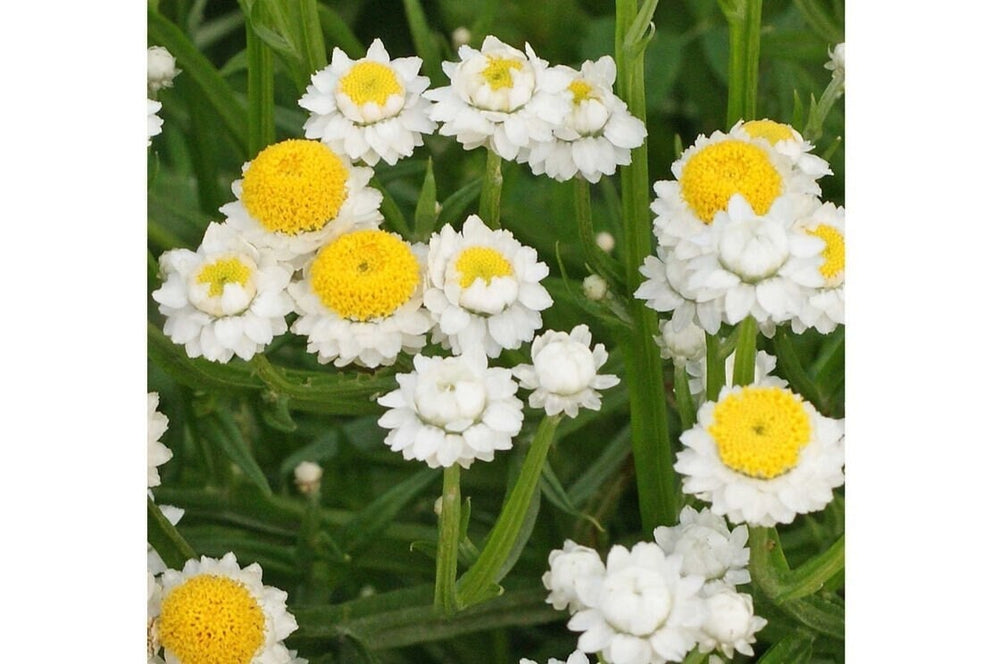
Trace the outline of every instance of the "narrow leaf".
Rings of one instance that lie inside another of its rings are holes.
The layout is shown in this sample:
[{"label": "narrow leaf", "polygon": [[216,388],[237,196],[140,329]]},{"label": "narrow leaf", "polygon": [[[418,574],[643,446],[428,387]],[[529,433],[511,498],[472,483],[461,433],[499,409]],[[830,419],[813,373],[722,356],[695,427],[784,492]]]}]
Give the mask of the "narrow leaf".
[{"label": "narrow leaf", "polygon": [[208,437],[227,458],[238,467],[256,487],[266,494],[270,494],[271,490],[266,477],[237,428],[227,417],[218,412],[215,417],[210,418],[207,422],[207,429]]},{"label": "narrow leaf", "polygon": [[814,637],[803,631],[799,631],[787,635],[767,650],[759,660],[759,664],[807,664],[811,661],[812,651],[812,645]]},{"label": "narrow leaf", "polygon": [[168,568],[180,570],[186,561],[197,557],[195,551],[185,540],[152,500],[147,497],[147,541],[161,557]]},{"label": "narrow leaf", "polygon": [[434,176],[432,159],[428,157],[425,177],[419,198],[417,202],[415,213],[415,226],[414,237],[418,241],[425,243],[437,226],[437,212],[436,185]]}]

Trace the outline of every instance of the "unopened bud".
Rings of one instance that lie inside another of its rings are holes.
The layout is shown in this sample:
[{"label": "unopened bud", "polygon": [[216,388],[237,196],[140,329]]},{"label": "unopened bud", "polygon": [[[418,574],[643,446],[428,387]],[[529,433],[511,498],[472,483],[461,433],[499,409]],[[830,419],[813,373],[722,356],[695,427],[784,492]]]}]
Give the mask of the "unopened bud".
[{"label": "unopened bud", "polygon": [[597,274],[592,274],[583,279],[582,286],[585,296],[592,301],[600,301],[606,296],[608,289],[608,285],[606,280]]},{"label": "unopened bud", "polygon": [[471,41],[471,32],[467,27],[461,26],[453,31],[451,36],[453,45],[457,49],[459,46],[466,45]]},{"label": "unopened bud", "polygon": [[294,468],[295,483],[298,488],[303,494],[309,495],[319,492],[323,471],[320,465],[310,461],[302,461]]},{"label": "unopened bud", "polygon": [[181,72],[176,67],[175,59],[166,48],[159,46],[148,47],[147,54],[147,82],[149,90],[154,93],[163,88],[170,87],[175,76]]},{"label": "unopened bud", "polygon": [[600,249],[609,254],[615,247],[615,238],[611,233],[604,231],[596,233],[595,242]]}]

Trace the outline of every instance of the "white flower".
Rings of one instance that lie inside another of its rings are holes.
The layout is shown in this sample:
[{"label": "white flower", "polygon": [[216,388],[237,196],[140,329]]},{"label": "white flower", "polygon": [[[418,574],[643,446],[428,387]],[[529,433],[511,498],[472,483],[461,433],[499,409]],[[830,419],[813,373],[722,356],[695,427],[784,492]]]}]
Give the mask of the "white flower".
[{"label": "white flower", "polygon": [[747,525],[739,525],[730,531],[724,519],[705,508],[698,512],[692,506],[685,506],[681,512],[678,525],[673,527],[661,526],[655,528],[653,532],[655,541],[667,554],[678,553],[683,556],[682,573],[702,576],[707,580],[721,580],[733,586],[750,582],[750,576],[747,568],[751,551],[745,546],[748,539]]},{"label": "white flower", "polygon": [[147,147],[151,145],[151,137],[159,135],[162,131],[163,120],[157,114],[163,105],[160,102],[147,99]]},{"label": "white flower", "polygon": [[582,289],[586,298],[593,301],[600,301],[607,295],[609,287],[607,281],[599,275],[595,274],[590,274],[582,280]]},{"label": "white flower", "polygon": [[748,594],[738,592],[726,583],[716,581],[705,585],[702,591],[707,611],[707,616],[702,626],[702,633],[699,639],[699,651],[703,653],[718,649],[730,659],[734,656],[734,650],[749,657],[754,654],[751,646],[756,640],[755,634],[767,624],[767,620],[754,614],[752,597]]},{"label": "white flower", "polygon": [[147,489],[160,485],[160,478],[157,467],[169,460],[173,455],[172,451],[159,440],[168,428],[168,418],[157,410],[159,399],[158,392],[148,392],[147,400]]},{"label": "white flower", "polygon": [[717,402],[707,402],[699,408],[695,426],[681,434],[680,441],[684,447],[677,455],[675,469],[683,475],[682,491],[710,503],[713,512],[727,517],[731,522],[763,527],[792,522],[796,515],[823,509],[833,498],[833,489],[844,484],[844,422],[821,416],[814,407],[773,379],[769,378],[751,386],[723,387]]},{"label": "white flower", "polygon": [[161,664],[163,660],[157,655],[161,648],[156,620],[159,615],[162,596],[162,586],[152,571],[147,570],[147,664]]},{"label": "white flower", "polygon": [[577,544],[567,538],[562,549],[552,550],[548,557],[549,569],[542,576],[543,585],[550,591],[545,601],[558,610],[568,609],[573,614],[584,607],[593,607],[597,605],[600,586],[606,571],[603,561],[594,549]]},{"label": "white flower", "polygon": [[433,102],[429,115],[431,119],[443,123],[438,133],[447,136],[455,136],[467,151],[484,145],[504,159],[513,160],[535,143],[551,141],[553,129],[560,124],[570,109],[569,74],[561,69],[548,67],[547,61],[538,58],[529,45],[525,44],[525,53],[505,44],[492,35],[484,39],[481,52],[463,44],[458,50],[460,62],[444,62],[441,66],[451,82],[449,86],[425,91],[424,96]]},{"label": "white flower", "polygon": [[275,336],[288,330],[284,317],[292,311],[293,303],[286,291],[292,272],[289,267],[275,262],[271,256],[259,252],[243,240],[233,228],[211,222],[197,252],[181,249],[170,250],[160,256],[160,269],[164,279],[163,285],[151,294],[165,318],[164,331],[174,343],[183,344],[189,357],[201,357],[218,362],[228,362],[235,354],[246,361],[263,350]]},{"label": "white flower", "polygon": [[604,56],[595,62],[585,60],[579,72],[562,66],[571,79],[566,88],[572,93],[572,107],[562,123],[553,132],[554,141],[534,143],[528,151],[527,160],[534,174],[544,174],[559,181],[565,181],[577,174],[595,184],[602,175],[612,175],[618,166],[631,163],[631,150],[641,145],[647,134],[644,123],[630,114],[625,103],[611,92],[616,76],[615,61],[609,56]]},{"label": "white flower", "polygon": [[732,129],[730,134],[736,134],[741,132],[749,138],[762,138],[768,141],[779,153],[783,154],[791,159],[795,168],[814,178],[833,174],[828,162],[819,157],[810,153],[814,147],[812,143],[804,139],[801,134],[790,125],[779,123],[768,119],[745,121],[740,120]]},{"label": "white flower", "polygon": [[281,642],[297,628],[297,621],[286,609],[287,592],[262,584],[262,569],[256,562],[241,570],[233,553],[226,553],[221,560],[207,557],[186,562],[182,571],[166,570],[162,576],[162,600],[156,626],[167,664],[188,664],[195,662],[231,661],[252,664],[285,664],[292,661],[292,656]]},{"label": "white flower", "polygon": [[175,59],[166,48],[159,46],[152,46],[147,49],[147,83],[149,91],[155,94],[162,88],[171,87],[174,79],[182,70],[177,69]]},{"label": "white flower", "polygon": [[676,253],[658,245],[655,256],[647,256],[639,269],[640,274],[646,277],[634,294],[636,298],[646,300],[646,306],[658,312],[673,312],[669,324],[676,333],[693,324],[712,334],[717,333],[721,325],[723,312],[723,303],[713,292],[703,300],[697,299],[698,293],[691,290],[687,283],[687,275],[689,268],[686,262],[677,258]]},{"label": "white flower", "polygon": [[758,216],[766,215],[777,201],[788,198],[794,199],[784,205],[785,210],[796,209],[797,198],[819,196],[820,189],[813,176],[796,167],[791,158],[781,153],[765,138],[753,138],[742,130],[729,133],[717,131],[707,138],[701,134],[670,168],[676,180],[662,180],[654,184],[655,198],[651,205],[654,216],[654,231],[661,246],[671,247],[713,225],[717,214],[727,210],[734,195],[740,195]]},{"label": "white flower", "polygon": [[297,487],[303,494],[313,494],[319,491],[323,472],[322,467],[316,463],[311,461],[301,461],[294,469],[294,480]]},{"label": "white flower", "polygon": [[495,451],[511,449],[513,437],[521,430],[523,404],[516,397],[517,386],[509,369],[487,367],[486,358],[481,352],[444,358],[414,356],[414,372],[395,375],[400,388],[378,398],[378,403],[390,409],[378,419],[379,426],[390,430],[385,440],[392,450],[401,452],[405,458],[426,462],[431,468],[448,467],[456,463],[467,469],[474,460],[492,461]]},{"label": "white flower", "polygon": [[706,337],[704,329],[691,322],[678,330],[669,320],[660,320],[659,325],[660,334],[653,340],[660,346],[662,359],[671,359],[674,363],[682,363],[686,364],[695,363],[705,358],[706,353]]},{"label": "white flower", "polygon": [[828,54],[831,59],[823,66],[832,72],[832,80],[834,84],[839,85],[841,94],[843,93],[845,82],[845,43],[839,43],[830,50]]},{"label": "white flower", "polygon": [[845,216],[843,208],[828,202],[819,207],[812,215],[800,221],[797,226],[811,235],[823,240],[825,246],[821,254],[823,262],[818,268],[825,282],[818,287],[806,291],[806,298],[791,321],[791,327],[795,333],[800,334],[807,328],[813,328],[824,334],[832,332],[836,326],[845,322],[844,298],[845,259]]},{"label": "white flower", "polygon": [[233,182],[232,189],[237,200],[223,205],[220,210],[227,218],[226,223],[238,229],[250,243],[259,248],[272,250],[278,260],[290,261],[294,268],[302,267],[317,249],[334,238],[351,230],[375,228],[383,219],[378,210],[382,197],[380,192],[367,185],[374,172],[370,168],[353,166],[320,142],[303,139],[289,139],[267,147],[243,167],[243,178]]},{"label": "white flower", "polygon": [[319,139],[339,154],[347,154],[353,161],[362,160],[371,167],[383,160],[390,165],[413,154],[414,148],[423,144],[422,134],[432,133],[436,126],[427,115],[430,104],[421,95],[429,85],[429,78],[418,75],[422,60],[418,57],[390,58],[380,39],[374,39],[363,59],[352,60],[340,48],[334,48],[330,65],[314,74],[299,104],[311,113],[304,126],[306,138]]},{"label": "white flower", "polygon": [[[567,659],[565,662],[554,658],[549,658],[546,664],[589,664],[589,660],[586,655],[586,654],[579,650],[575,650]],[[533,661],[522,657],[518,664],[537,664]]]},{"label": "white flower", "polygon": [[498,356],[502,349],[512,349],[531,339],[542,324],[541,311],[552,305],[553,299],[539,282],[548,275],[548,266],[537,260],[537,253],[533,248],[521,245],[508,230],[489,230],[477,215],[470,215],[460,233],[447,225],[429,239],[428,270],[428,285],[424,295],[424,303],[436,322],[432,341],[438,341],[458,354],[481,348],[491,358]]},{"label": "white flower", "polygon": [[682,557],[678,554],[667,556],[657,544],[640,541],[629,550],[619,545],[614,545],[608,553],[606,574],[602,580],[595,606],[583,608],[569,620],[569,630],[582,632],[576,645],[584,652],[600,652],[607,664],[661,664],[667,661],[680,662],[695,645],[704,616],[703,602],[697,595],[704,582],[701,577],[682,575]]},{"label": "white flower", "polygon": [[426,334],[433,324],[430,315],[422,306],[425,249],[421,246],[411,246],[396,235],[382,230],[359,230],[339,236],[319,251],[313,262],[306,267],[303,279],[288,287],[300,316],[291,326],[291,331],[308,337],[308,351],[317,353],[320,364],[333,361],[338,368],[353,363],[370,368],[393,364],[401,352],[417,353],[426,343]]},{"label": "white flower", "polygon": [[527,403],[534,408],[544,408],[547,415],[552,416],[563,412],[571,418],[577,417],[580,406],[599,411],[601,404],[601,398],[597,391],[617,385],[621,380],[615,375],[600,375],[596,373],[609,357],[603,344],[598,344],[591,350],[591,334],[587,325],[579,324],[569,333],[549,330],[534,339],[531,349],[532,364],[520,364],[512,370],[523,388],[533,390]]}]

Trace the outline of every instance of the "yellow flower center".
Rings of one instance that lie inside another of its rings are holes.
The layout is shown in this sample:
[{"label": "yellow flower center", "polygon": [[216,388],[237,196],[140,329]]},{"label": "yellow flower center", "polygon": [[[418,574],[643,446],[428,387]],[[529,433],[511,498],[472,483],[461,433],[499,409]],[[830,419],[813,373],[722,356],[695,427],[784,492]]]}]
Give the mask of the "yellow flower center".
[{"label": "yellow flower center", "polygon": [[252,161],[244,176],[241,199],[249,213],[269,231],[291,235],[318,230],[337,215],[347,195],[348,169],[338,156],[320,142],[302,139],[291,139],[267,147]]},{"label": "yellow flower center", "polygon": [[790,125],[778,123],[770,120],[755,120],[744,123],[742,127],[751,137],[758,138],[765,138],[772,146],[782,140],[794,139],[794,135]]},{"label": "yellow flower center", "polygon": [[715,214],[727,208],[730,198],[737,193],[743,196],[759,216],[765,214],[782,190],[782,178],[770,161],[766,152],[758,146],[740,140],[728,140],[706,146],[690,158],[680,177],[681,194],[698,218],[707,224],[711,223]]},{"label": "yellow flower center", "polygon": [[193,577],[171,591],[162,602],[158,628],[160,643],[184,664],[249,664],[264,642],[265,618],[263,610],[244,584],[227,577],[206,574]]},{"label": "yellow flower center", "polygon": [[395,72],[387,65],[380,63],[366,61],[355,64],[340,80],[340,89],[358,106],[373,102],[380,107],[385,105],[388,98],[393,95],[403,95],[403,88]]},{"label": "yellow flower center", "polygon": [[797,465],[800,451],[810,440],[812,434],[809,416],[798,396],[787,390],[775,387],[747,387],[728,396],[716,404],[712,424],[706,429],[716,442],[719,456],[724,464],[735,471],[754,478],[773,479]]},{"label": "yellow flower center", "polygon": [[487,66],[482,70],[482,77],[490,86],[494,90],[509,88],[513,87],[513,79],[511,73],[511,69],[519,71],[523,68],[523,62],[517,59],[511,58],[505,58],[497,56],[487,56],[488,62]]},{"label": "yellow flower center", "polygon": [[237,258],[225,258],[206,265],[200,270],[197,276],[197,282],[209,284],[209,296],[218,297],[222,295],[226,284],[234,283],[241,286],[245,286],[251,275],[251,269]]},{"label": "yellow flower center", "polygon": [[845,267],[845,243],[843,235],[835,228],[829,225],[822,224],[808,232],[825,241],[826,245],[822,253],[824,261],[819,271],[827,281],[834,280],[843,274]]},{"label": "yellow flower center", "polygon": [[337,313],[342,318],[362,322],[390,315],[412,297],[420,279],[419,263],[409,246],[396,236],[381,230],[361,230],[341,236],[320,251],[310,270],[310,283],[313,290],[326,307]]},{"label": "yellow flower center", "polygon": [[494,277],[512,276],[513,272],[510,262],[499,252],[490,248],[477,246],[464,250],[456,260],[455,267],[460,276],[460,284],[463,289],[469,287],[478,278],[482,278],[488,285]]},{"label": "yellow flower center", "polygon": [[573,104],[579,104],[585,100],[594,98],[592,94],[593,89],[591,85],[581,79],[577,79],[570,83],[568,87],[573,95]]}]

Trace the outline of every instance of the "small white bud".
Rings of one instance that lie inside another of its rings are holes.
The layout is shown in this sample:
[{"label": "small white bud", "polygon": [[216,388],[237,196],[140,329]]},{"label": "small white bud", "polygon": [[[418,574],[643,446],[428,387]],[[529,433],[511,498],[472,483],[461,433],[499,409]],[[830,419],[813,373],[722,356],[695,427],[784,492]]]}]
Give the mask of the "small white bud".
[{"label": "small white bud", "polygon": [[595,242],[600,249],[609,254],[615,247],[615,238],[611,233],[604,231],[596,233]]},{"label": "small white bud", "polygon": [[180,71],[176,67],[175,59],[166,48],[159,46],[148,47],[147,54],[147,82],[149,90],[154,93],[163,88],[172,87],[172,81]]},{"label": "small white bud", "polygon": [[453,31],[451,36],[453,45],[456,49],[460,46],[469,44],[471,37],[471,32],[467,27],[461,26]]},{"label": "small white bud", "polygon": [[294,469],[295,482],[300,492],[306,495],[318,493],[323,473],[322,467],[312,461],[302,461]]},{"label": "small white bud", "polygon": [[597,301],[601,300],[606,296],[608,289],[608,284],[600,275],[592,274],[583,279],[582,286],[585,297],[593,301]]}]

